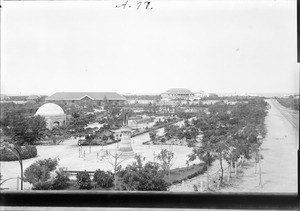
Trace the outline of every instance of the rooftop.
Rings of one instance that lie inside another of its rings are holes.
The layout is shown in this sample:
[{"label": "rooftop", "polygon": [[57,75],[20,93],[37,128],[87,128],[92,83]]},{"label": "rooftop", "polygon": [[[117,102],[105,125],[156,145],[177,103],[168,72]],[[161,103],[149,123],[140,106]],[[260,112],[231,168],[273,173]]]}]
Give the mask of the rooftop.
[{"label": "rooftop", "polygon": [[172,93],[181,94],[179,93],[186,94],[192,94],[192,93],[189,89],[183,88],[172,88],[168,90],[167,89],[167,93]]},{"label": "rooftop", "polygon": [[126,98],[119,94],[115,92],[58,92],[46,98],[46,100],[80,100],[84,98],[84,97],[88,97],[92,99],[93,100],[104,100],[105,98],[108,100],[126,100]]}]

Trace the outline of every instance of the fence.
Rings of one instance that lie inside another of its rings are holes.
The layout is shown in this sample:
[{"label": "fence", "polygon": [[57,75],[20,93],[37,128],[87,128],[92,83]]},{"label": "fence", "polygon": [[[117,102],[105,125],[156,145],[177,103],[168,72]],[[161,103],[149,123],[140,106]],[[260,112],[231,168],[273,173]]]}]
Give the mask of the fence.
[{"label": "fence", "polygon": [[[204,174],[199,177],[195,177],[195,178],[189,180],[189,182],[190,182],[197,185],[194,185],[195,192],[196,191],[203,192],[207,192],[217,190],[219,190],[221,186],[221,169],[219,169],[213,173],[209,173],[208,171]],[[243,161],[243,160],[238,161],[240,162],[235,162],[234,168],[232,164],[232,163],[225,168],[223,170],[223,177],[222,182],[230,182],[230,180],[234,177],[238,177],[238,169],[242,167]],[[186,182],[182,181],[182,186],[184,186]]]}]

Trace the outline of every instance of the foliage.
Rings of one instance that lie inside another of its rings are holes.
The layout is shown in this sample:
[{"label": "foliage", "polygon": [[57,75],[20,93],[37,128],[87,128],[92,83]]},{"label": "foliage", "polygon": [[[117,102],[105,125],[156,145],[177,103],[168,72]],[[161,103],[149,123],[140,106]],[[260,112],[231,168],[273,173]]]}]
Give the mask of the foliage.
[{"label": "foliage", "polygon": [[157,156],[157,158],[160,162],[160,164],[164,172],[168,172],[169,176],[170,174],[170,168],[171,168],[173,164],[174,154],[173,152],[166,149],[162,149],[160,153]]},{"label": "foliage", "polygon": [[47,138],[52,140],[53,144],[58,144],[62,142],[67,138],[68,138],[70,134],[69,133],[66,126],[62,125],[62,126],[53,127],[53,128],[49,130],[49,129],[47,130],[45,134],[46,134]]},{"label": "foliage", "polygon": [[89,123],[95,121],[96,117],[94,114],[85,115],[77,113],[73,113],[68,127],[71,132],[72,135],[76,137],[82,137],[86,135],[92,134],[93,131],[91,129],[87,128],[86,128]]},{"label": "foliage", "polygon": [[[32,158],[37,156],[37,151],[36,146],[30,145],[24,145],[26,146],[22,146],[18,147],[21,155],[22,160]],[[11,151],[4,148],[5,149],[0,149],[0,161],[14,161],[18,160],[18,157],[15,155],[13,154],[17,154],[16,150],[14,149],[10,149],[16,153],[9,152]]]},{"label": "foliage", "polygon": [[157,131],[155,130],[151,131],[149,134],[150,138],[152,141],[156,140],[157,136]]},{"label": "foliage", "polygon": [[93,180],[97,183],[97,185],[103,188],[109,188],[113,186],[114,177],[113,176],[112,172],[108,171],[106,172],[99,169],[95,172]]},{"label": "foliage", "polygon": [[293,96],[289,96],[289,98],[276,98],[279,103],[284,106],[291,109],[298,110],[298,112],[300,108],[299,105],[299,98],[294,98]]},{"label": "foliage", "polygon": [[143,166],[140,155],[136,157],[137,162],[133,163],[132,165],[128,165],[122,174],[123,174],[122,180],[125,185],[125,189],[127,190],[146,191],[167,191],[167,188],[169,184],[164,181],[163,177],[164,173],[158,169],[160,169],[160,165],[158,163],[150,162],[147,163]]},{"label": "foliage", "polygon": [[54,170],[55,170],[56,167],[58,163],[58,160],[49,158],[50,159],[39,160],[32,164],[25,170],[24,175],[24,181],[28,182],[33,185],[33,189],[36,190],[47,190],[52,188],[52,181],[50,178],[50,172]]},{"label": "foliage", "polygon": [[44,118],[45,117],[37,116],[32,116],[26,117],[25,114],[20,111],[16,112],[10,112],[6,113],[5,117],[3,118],[1,123],[3,128],[4,134],[12,139],[19,145],[29,144],[33,144],[37,141],[44,137],[44,136],[46,129],[46,122]]},{"label": "foliage", "polygon": [[52,188],[50,189],[55,190],[62,190],[68,187],[68,183],[70,180],[66,173],[65,174],[65,170],[64,168],[60,168],[55,172],[56,174],[53,181]]},{"label": "foliage", "polygon": [[77,184],[79,185],[79,189],[86,189],[88,190],[92,188],[90,176],[89,176],[88,172],[84,171],[85,172],[81,172],[77,173],[76,177],[77,179]]},{"label": "foliage", "polygon": [[188,156],[191,161],[197,158],[204,161],[208,165],[210,165],[214,159],[218,159],[221,167],[221,183],[223,178],[223,170],[222,161],[224,158],[227,162],[236,161],[240,155],[244,155],[246,158],[250,158],[252,153],[256,151],[260,144],[257,137],[260,133],[263,137],[267,131],[265,131],[264,120],[268,104],[261,98],[248,99],[248,103],[238,103],[235,105],[229,105],[222,103],[216,103],[208,107],[209,114],[203,114],[191,123],[202,131],[203,138],[201,147],[194,148],[192,154]]}]

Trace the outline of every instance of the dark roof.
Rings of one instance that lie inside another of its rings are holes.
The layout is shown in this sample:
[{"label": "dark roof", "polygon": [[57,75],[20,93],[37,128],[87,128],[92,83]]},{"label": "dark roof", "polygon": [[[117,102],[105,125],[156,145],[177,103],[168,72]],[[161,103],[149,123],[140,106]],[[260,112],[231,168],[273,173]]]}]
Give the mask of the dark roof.
[{"label": "dark roof", "polygon": [[126,98],[119,94],[115,92],[58,92],[46,98],[46,100],[80,100],[85,97],[88,97],[92,99],[93,100],[104,100],[105,96],[107,100],[126,100]]}]

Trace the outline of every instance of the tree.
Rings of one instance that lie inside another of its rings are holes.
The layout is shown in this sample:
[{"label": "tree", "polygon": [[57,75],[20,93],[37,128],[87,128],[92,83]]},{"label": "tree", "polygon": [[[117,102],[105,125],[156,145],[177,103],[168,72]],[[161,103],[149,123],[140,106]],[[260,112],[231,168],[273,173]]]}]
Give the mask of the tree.
[{"label": "tree", "polygon": [[69,124],[69,130],[71,130],[71,134],[75,137],[79,137],[79,138],[86,135],[86,128],[88,124],[91,120],[89,116],[80,115],[77,113],[73,113],[72,116],[71,120]]},{"label": "tree", "polygon": [[154,130],[149,133],[149,134],[151,141],[155,141],[157,138],[157,132],[158,131]]},{"label": "tree", "polygon": [[106,151],[107,156],[105,157],[107,162],[112,166],[113,166],[114,172],[114,181],[115,191],[117,188],[118,173],[121,169],[122,168],[121,163],[131,158],[129,157],[123,156],[123,154],[122,152],[118,152],[116,151],[113,153]]},{"label": "tree", "polygon": [[168,172],[169,177],[170,175],[170,170],[172,166],[174,163],[174,154],[173,152],[166,149],[162,149],[160,153],[157,156],[157,158],[160,162],[160,164],[162,168],[165,172]]},{"label": "tree", "polygon": [[99,169],[95,172],[93,180],[96,182],[97,182],[98,186],[102,187],[103,188],[109,188],[113,186],[114,184],[114,177],[112,173],[113,172],[108,171],[106,172]]},{"label": "tree", "polygon": [[59,168],[56,172],[56,174],[53,181],[51,190],[59,190],[67,188],[69,185],[68,183],[70,180],[66,173],[64,168]]},{"label": "tree", "polygon": [[37,116],[25,117],[24,113],[18,112],[16,113],[11,113],[7,114],[5,119],[2,121],[6,122],[4,125],[3,130],[5,134],[6,135],[10,137],[19,145],[24,145],[25,143],[29,144],[33,144],[37,141],[44,137],[46,129],[46,122],[44,118],[45,117]]},{"label": "tree", "polygon": [[189,161],[193,161],[197,159],[197,157],[200,161],[204,161],[207,166],[211,166],[211,165],[214,160],[214,156],[212,154],[211,146],[206,144],[205,144],[200,147],[195,147],[190,155],[188,155],[189,159]]},{"label": "tree", "polygon": [[91,180],[89,175],[88,172],[84,171],[85,172],[81,172],[77,173],[76,177],[77,179],[77,184],[79,185],[79,189],[86,189],[88,190],[92,188],[91,184]]},{"label": "tree", "polygon": [[25,178],[24,181],[28,182],[33,185],[33,189],[36,190],[45,190],[50,189],[52,188],[52,184],[53,182],[50,177],[50,172],[52,172],[56,167],[58,163],[58,159],[54,159],[48,158],[50,159],[39,160],[32,164],[25,170],[24,174]]},{"label": "tree", "polygon": [[137,162],[135,162],[131,165],[127,166],[123,173],[123,182],[126,186],[126,190],[145,191],[167,191],[167,188],[169,184],[164,181],[163,176],[164,178],[164,173],[160,170],[160,166],[158,163],[150,162],[147,163],[143,166],[140,155],[136,157]]},{"label": "tree", "polygon": [[53,144],[59,144],[65,140],[68,135],[67,128],[64,126],[56,126],[58,127],[54,127],[51,129],[46,131],[46,136],[48,136],[53,142]]}]

